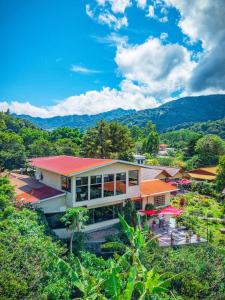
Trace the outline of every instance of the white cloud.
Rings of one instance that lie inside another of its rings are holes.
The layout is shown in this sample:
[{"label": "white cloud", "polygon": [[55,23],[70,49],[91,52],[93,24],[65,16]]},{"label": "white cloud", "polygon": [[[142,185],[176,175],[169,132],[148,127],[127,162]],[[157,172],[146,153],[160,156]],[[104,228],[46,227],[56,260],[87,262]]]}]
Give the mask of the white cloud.
[{"label": "white cloud", "polygon": [[128,42],[128,36],[123,36],[113,32],[113,33],[110,34],[106,36],[92,36],[96,41],[103,44],[107,44],[114,47],[125,46]]},{"label": "white cloud", "polygon": [[162,40],[166,40],[168,38],[168,34],[164,32],[163,31],[160,35],[160,39]]},{"label": "white cloud", "polygon": [[92,10],[91,9],[90,5],[88,3],[85,8],[86,8],[86,14],[91,18],[95,17],[94,16],[94,14]]},{"label": "white cloud", "polygon": [[225,90],[225,54],[224,50],[225,44],[225,5],[224,0],[212,0],[214,1],[206,0],[188,0],[190,1],[182,0],[163,0],[169,6],[173,6],[180,11],[181,18],[178,25],[184,33],[190,38],[192,43],[193,43],[199,40],[202,41],[204,51],[200,57],[198,64],[193,72],[190,84],[190,92],[195,91],[195,92],[200,91],[204,92],[204,90],[213,89],[218,91]]},{"label": "white cloud", "polygon": [[147,4],[147,0],[136,0],[137,4],[137,8],[138,7],[142,9],[146,9],[145,8]]},{"label": "white cloud", "polygon": [[131,90],[139,89],[144,94],[153,96],[160,100],[170,97],[171,93],[184,89],[191,76],[192,71],[196,65],[196,62],[191,61],[191,53],[183,46],[176,44],[169,44],[163,45],[159,39],[155,38],[151,38],[141,45],[137,45],[124,47],[118,47],[115,59],[119,70],[126,81],[120,84],[123,90],[133,89]]},{"label": "white cloud", "polygon": [[5,111],[9,108],[11,112],[19,114],[26,114],[31,115],[37,117],[45,117],[61,116],[75,114],[95,114],[110,110],[115,109],[119,107],[126,109],[134,109],[134,108],[138,110],[157,106],[156,100],[152,97],[146,97],[140,92],[135,92],[119,91],[115,89],[104,88],[100,91],[89,91],[83,94],[76,96],[72,96],[68,98],[61,101],[55,105],[51,106],[39,107],[32,105],[28,102],[23,103],[15,101],[10,103],[4,102],[0,102],[0,111]]},{"label": "white cloud", "polygon": [[146,15],[147,17],[154,18],[155,17],[154,6],[153,5],[149,5],[148,9],[148,13]]},{"label": "white cloud", "polygon": [[124,13],[126,9],[127,8],[131,6],[132,4],[130,0],[109,0],[110,3],[111,1],[111,8],[114,13]]},{"label": "white cloud", "polygon": [[101,71],[87,68],[79,65],[72,65],[71,70],[72,72],[84,74],[94,74],[101,73]]},{"label": "white cloud", "polygon": [[98,19],[97,19],[99,23],[108,25],[108,26],[117,30],[121,29],[123,27],[127,27],[128,25],[128,21],[126,16],[121,17],[117,17],[112,14],[108,12],[104,13],[99,14]]}]

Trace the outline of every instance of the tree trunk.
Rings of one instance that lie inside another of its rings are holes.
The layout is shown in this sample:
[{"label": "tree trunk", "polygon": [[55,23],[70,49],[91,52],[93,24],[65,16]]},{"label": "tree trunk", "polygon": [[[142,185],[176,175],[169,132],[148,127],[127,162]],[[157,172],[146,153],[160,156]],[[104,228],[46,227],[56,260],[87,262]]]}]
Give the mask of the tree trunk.
[{"label": "tree trunk", "polygon": [[72,231],[71,237],[70,240],[70,255],[74,254],[73,253],[73,240],[75,231]]}]

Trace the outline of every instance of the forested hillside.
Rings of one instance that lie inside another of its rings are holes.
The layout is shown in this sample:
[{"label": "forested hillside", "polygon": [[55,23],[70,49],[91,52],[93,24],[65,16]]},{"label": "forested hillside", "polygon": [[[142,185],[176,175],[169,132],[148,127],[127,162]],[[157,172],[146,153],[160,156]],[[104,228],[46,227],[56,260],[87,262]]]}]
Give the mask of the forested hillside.
[{"label": "forested hillside", "polygon": [[222,118],[224,119],[213,121],[202,122],[194,123],[189,123],[183,124],[168,128],[166,131],[166,132],[171,131],[176,131],[182,129],[186,129],[202,134],[215,134],[219,136],[224,139],[225,139],[225,118]]},{"label": "forested hillside", "polygon": [[188,122],[199,122],[211,120],[216,120],[224,118],[225,114],[225,95],[208,95],[210,96],[189,97],[183,98],[173,101],[167,103],[160,106],[156,108],[139,111],[123,117],[119,119],[120,122],[129,126],[137,125],[141,127],[144,127],[147,121],[152,121],[156,126],[158,131],[162,132],[163,131],[170,127],[184,124]]},{"label": "forested hillside", "polygon": [[96,125],[96,123],[103,119],[109,121],[114,120],[112,119],[117,119],[125,115],[136,112],[134,110],[115,109],[115,110],[94,115],[78,115],[60,116],[49,118],[33,117],[26,115],[14,115],[20,118],[25,119],[30,121],[32,122],[40,128],[51,130],[61,127],[67,127],[76,128],[82,131],[86,130],[87,129]]},{"label": "forested hillside", "polygon": [[51,118],[36,118],[25,115],[16,116],[19,118],[23,118],[31,121],[39,127],[45,129],[51,130],[60,127],[70,127],[79,129],[83,131],[96,125],[96,123],[103,119],[109,121],[116,120],[130,127],[136,125],[144,127],[148,121],[152,121],[156,126],[158,131],[162,132],[176,125],[185,126],[186,123],[191,123],[213,120],[218,120],[224,118],[225,114],[225,95],[208,95],[210,96],[188,97],[169,102],[153,109],[148,109],[139,111],[118,109],[95,115],[81,115],[59,116]]}]

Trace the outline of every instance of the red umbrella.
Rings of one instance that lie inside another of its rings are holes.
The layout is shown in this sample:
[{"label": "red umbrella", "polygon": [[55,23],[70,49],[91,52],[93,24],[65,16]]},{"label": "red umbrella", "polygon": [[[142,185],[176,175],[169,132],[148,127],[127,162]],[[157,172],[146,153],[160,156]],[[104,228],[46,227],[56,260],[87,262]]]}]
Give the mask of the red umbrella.
[{"label": "red umbrella", "polygon": [[175,215],[180,216],[178,215],[182,214],[182,210],[175,208],[171,206],[167,206],[167,207],[161,209],[159,213],[159,214],[168,215]]},{"label": "red umbrella", "polygon": [[154,210],[143,210],[139,211],[147,215],[154,215],[158,213],[158,211],[153,209]]}]

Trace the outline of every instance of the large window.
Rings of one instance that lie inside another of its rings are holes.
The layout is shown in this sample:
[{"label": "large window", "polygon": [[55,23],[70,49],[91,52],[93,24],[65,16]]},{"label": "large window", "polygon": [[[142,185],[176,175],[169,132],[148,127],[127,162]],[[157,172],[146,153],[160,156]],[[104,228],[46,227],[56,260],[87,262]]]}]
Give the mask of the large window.
[{"label": "large window", "polygon": [[66,176],[61,176],[61,186],[62,190],[64,190],[70,192],[71,192],[71,178],[70,178]]},{"label": "large window", "polygon": [[155,196],[154,199],[154,204],[156,207],[159,206],[164,206],[165,204],[165,195],[161,195],[159,196]]},{"label": "large window", "polygon": [[76,201],[83,201],[88,200],[88,177],[77,177],[76,180]]},{"label": "large window", "polygon": [[91,176],[91,180],[90,193],[90,199],[94,199],[101,198],[102,196],[102,175],[98,175],[96,176]]},{"label": "large window", "polygon": [[138,185],[139,182],[138,177],[138,170],[133,170],[129,171],[129,186],[133,186]]},{"label": "large window", "polygon": [[126,173],[124,172],[122,173],[117,173],[116,176],[116,195],[125,194],[126,192]]},{"label": "large window", "polygon": [[86,224],[87,225],[114,219],[117,218],[119,213],[122,213],[122,209],[123,205],[122,203],[118,204],[109,206],[100,207],[92,209],[89,209],[88,212],[89,218]]},{"label": "large window", "polygon": [[50,228],[55,229],[65,228],[66,227],[64,223],[60,220],[62,217],[64,213],[53,213],[49,214],[45,214],[47,221],[50,227]]},{"label": "large window", "polygon": [[104,176],[104,181],[103,196],[105,197],[114,196],[114,174],[107,174],[105,175]]}]

